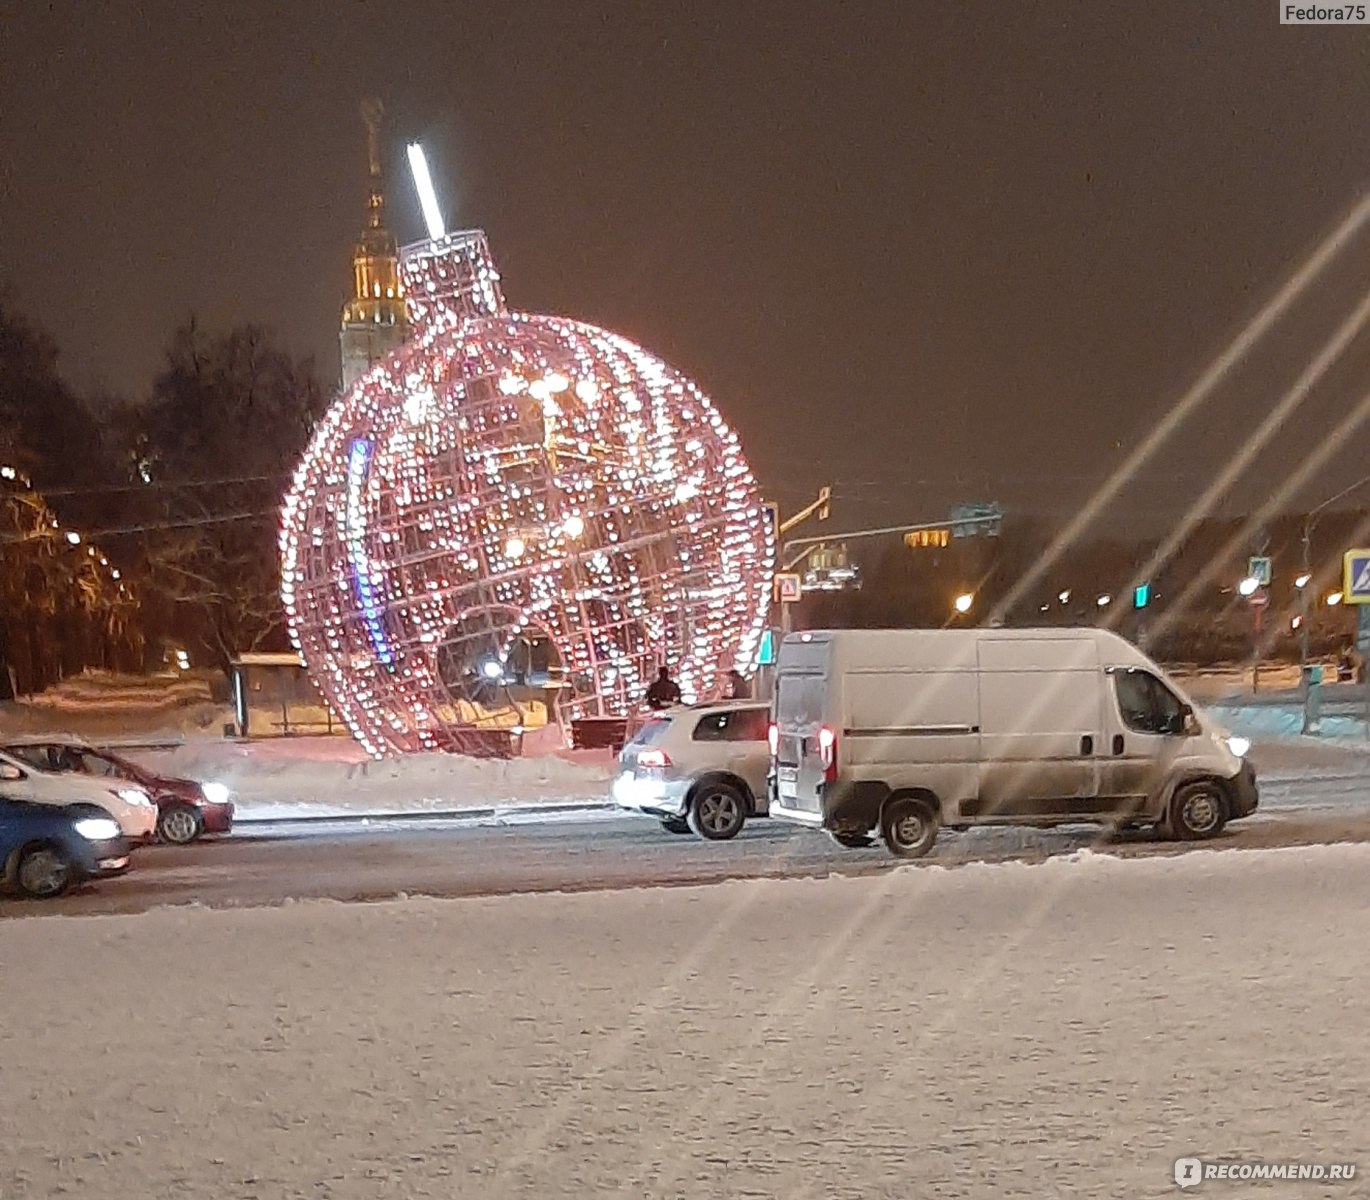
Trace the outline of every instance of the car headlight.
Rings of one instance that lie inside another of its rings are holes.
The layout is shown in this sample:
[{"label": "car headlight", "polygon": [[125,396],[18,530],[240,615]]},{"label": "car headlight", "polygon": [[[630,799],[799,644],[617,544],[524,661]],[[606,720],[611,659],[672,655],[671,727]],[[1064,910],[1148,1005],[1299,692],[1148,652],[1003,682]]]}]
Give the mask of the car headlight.
[{"label": "car headlight", "polygon": [[120,835],[120,828],[115,821],[107,817],[90,817],[79,819],[74,822],[74,828],[77,833],[88,840],[97,841],[112,840]]},{"label": "car headlight", "polygon": [[134,807],[151,806],[152,802],[147,794],[143,790],[132,788],[115,789],[114,794],[121,800]]},{"label": "car headlight", "polygon": [[1235,735],[1227,737],[1227,744],[1230,751],[1236,756],[1240,758],[1245,756],[1250,749],[1251,744],[1248,738]]},{"label": "car headlight", "polygon": [[206,802],[217,805],[228,803],[230,796],[230,789],[220,782],[209,782],[199,785]]}]

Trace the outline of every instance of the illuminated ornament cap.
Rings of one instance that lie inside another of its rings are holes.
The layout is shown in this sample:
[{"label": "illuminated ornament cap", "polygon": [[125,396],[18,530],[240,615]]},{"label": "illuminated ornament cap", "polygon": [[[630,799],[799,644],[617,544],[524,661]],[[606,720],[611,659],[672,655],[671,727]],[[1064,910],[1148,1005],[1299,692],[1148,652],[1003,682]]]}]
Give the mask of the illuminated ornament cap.
[{"label": "illuminated ornament cap", "polygon": [[281,539],[284,601],[293,638],[322,693],[372,754],[452,745],[454,731],[481,719],[480,701],[525,643],[549,638],[562,674],[561,716],[622,715],[638,708],[660,664],[669,666],[688,700],[716,694],[725,671],[754,663],[768,604],[774,549],[756,485],[733,432],[694,383],[628,339],[570,319],[509,312],[483,232],[465,230],[408,247],[400,265],[414,337],[340,396],[317,428],[285,501]]}]

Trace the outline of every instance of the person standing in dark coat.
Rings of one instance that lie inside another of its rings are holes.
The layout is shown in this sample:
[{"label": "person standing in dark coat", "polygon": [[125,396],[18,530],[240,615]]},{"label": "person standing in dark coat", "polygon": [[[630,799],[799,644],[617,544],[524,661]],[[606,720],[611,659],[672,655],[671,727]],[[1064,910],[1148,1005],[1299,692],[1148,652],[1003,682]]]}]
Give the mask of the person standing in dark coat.
[{"label": "person standing in dark coat", "polygon": [[667,666],[661,666],[657,679],[650,685],[646,695],[647,706],[654,710],[661,710],[681,703],[682,696],[679,687],[671,677]]}]

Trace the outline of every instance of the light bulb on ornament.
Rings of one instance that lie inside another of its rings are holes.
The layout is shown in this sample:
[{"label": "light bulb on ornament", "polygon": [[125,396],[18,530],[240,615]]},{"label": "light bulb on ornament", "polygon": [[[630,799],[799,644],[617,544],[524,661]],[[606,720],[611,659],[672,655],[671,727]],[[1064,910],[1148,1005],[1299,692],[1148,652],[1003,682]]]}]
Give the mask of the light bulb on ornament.
[{"label": "light bulb on ornament", "polygon": [[666,664],[686,695],[713,696],[730,667],[750,671],[766,615],[775,550],[757,489],[734,434],[693,382],[623,336],[574,320],[509,311],[483,232],[451,232],[405,249],[400,268],[414,336],[339,398],[318,425],[283,506],[281,554],[290,633],[317,685],[366,749],[375,754],[449,746],[489,691],[480,684],[517,643],[546,640],[565,679],[563,716],[622,715],[637,710],[659,666]]}]

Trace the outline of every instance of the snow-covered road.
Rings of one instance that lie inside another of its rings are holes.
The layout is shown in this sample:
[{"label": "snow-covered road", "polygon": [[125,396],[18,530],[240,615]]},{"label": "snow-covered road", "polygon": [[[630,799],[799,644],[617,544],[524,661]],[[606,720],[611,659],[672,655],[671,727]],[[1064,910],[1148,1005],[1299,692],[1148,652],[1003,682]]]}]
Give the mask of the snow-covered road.
[{"label": "snow-covered road", "polygon": [[[1172,1196],[1172,1160],[1186,1153],[1316,1161],[1364,1159],[1353,1185],[1271,1187],[1268,1196],[1367,1195],[1370,1113],[1370,847],[1359,845],[1126,860],[1089,855],[1042,864],[903,869],[874,878],[737,882],[706,888],[357,905],[311,903],[242,911],[162,910],[135,916],[0,922],[1,1197],[248,1200],[450,1197],[916,1197]],[[1201,1195],[1252,1195],[1245,1185],[1206,1183]]]}]

